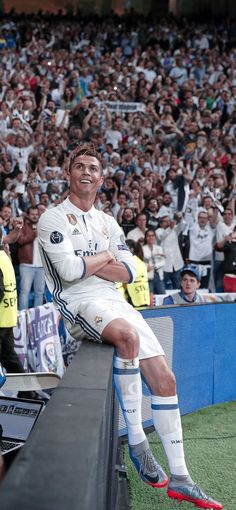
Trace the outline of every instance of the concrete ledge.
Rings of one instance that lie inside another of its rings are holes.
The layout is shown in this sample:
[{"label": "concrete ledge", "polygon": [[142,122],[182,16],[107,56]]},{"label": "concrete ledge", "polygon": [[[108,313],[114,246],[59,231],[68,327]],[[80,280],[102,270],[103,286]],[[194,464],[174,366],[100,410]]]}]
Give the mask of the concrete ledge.
[{"label": "concrete ledge", "polygon": [[115,473],[115,464],[117,444],[113,439],[114,431],[117,438],[116,431],[117,427],[114,409],[114,393],[112,381],[113,348],[108,346],[83,343],[63,378],[59,386],[55,391],[26,444],[20,451],[9,470],[0,488],[1,510],[66,510],[90,510],[94,508],[98,510],[110,510],[115,507],[114,498],[116,497],[118,477]]}]

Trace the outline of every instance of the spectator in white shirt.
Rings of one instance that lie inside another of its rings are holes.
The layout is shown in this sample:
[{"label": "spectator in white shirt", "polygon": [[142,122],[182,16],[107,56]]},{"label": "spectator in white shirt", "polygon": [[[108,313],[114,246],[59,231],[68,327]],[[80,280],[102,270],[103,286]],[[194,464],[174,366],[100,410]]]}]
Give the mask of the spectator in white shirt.
[{"label": "spectator in white shirt", "polygon": [[143,247],[144,262],[147,264],[148,275],[149,287],[151,293],[156,294],[165,294],[164,274],[163,269],[165,262],[165,256],[162,247],[156,244],[156,238],[155,233],[152,229],[148,229],[145,234],[145,243]]},{"label": "spectator in white shirt", "polygon": [[190,230],[190,239],[189,262],[192,264],[198,265],[197,266],[201,276],[201,288],[208,288],[210,279],[210,275],[212,266],[213,250],[213,244],[215,235],[214,218],[211,218],[211,224],[209,223],[209,219],[207,210],[203,208],[199,208],[197,220],[191,227]]},{"label": "spectator in white shirt", "polygon": [[183,64],[182,58],[178,57],[176,57],[176,62],[175,66],[171,68],[169,75],[177,84],[181,86],[184,82],[188,80],[188,73],[186,68]]},{"label": "spectator in white shirt", "polygon": [[160,219],[160,228],[156,229],[156,234],[157,240],[160,244],[163,249],[165,257],[164,273],[165,289],[180,289],[180,271],[184,264],[180,249],[178,240],[178,236],[183,229],[184,229],[185,225],[181,218],[181,213],[176,213],[176,220],[172,220],[167,214],[163,215]]},{"label": "spectator in white shirt", "polygon": [[139,213],[136,217],[136,228],[133,229],[129,231],[127,235],[127,239],[131,239],[142,244],[144,243],[145,233],[147,229],[146,224],[147,226],[147,218],[145,214],[143,213]]},{"label": "spectator in white shirt", "polygon": [[120,122],[118,118],[113,121],[112,125],[113,126],[105,130],[105,138],[106,144],[112,143],[113,148],[115,152],[118,148],[119,149],[123,136],[120,129]]}]

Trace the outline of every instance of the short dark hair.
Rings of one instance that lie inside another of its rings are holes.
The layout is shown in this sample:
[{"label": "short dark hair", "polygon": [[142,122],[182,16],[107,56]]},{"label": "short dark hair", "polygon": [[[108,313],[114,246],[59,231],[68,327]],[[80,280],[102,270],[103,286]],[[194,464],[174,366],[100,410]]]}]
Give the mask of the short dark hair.
[{"label": "short dark hair", "polygon": [[38,210],[37,205],[32,205],[28,207],[26,211],[26,214],[29,215],[30,211],[34,210]]},{"label": "short dark hair", "polygon": [[139,212],[136,216],[136,220],[142,216],[145,216],[146,220],[147,218],[147,214],[146,216],[145,212]]},{"label": "short dark hair", "polygon": [[127,245],[132,253],[138,257],[142,260],[144,260],[144,256],[142,246],[140,243],[135,241],[131,239],[127,239],[126,242]]},{"label": "short dark hair", "polygon": [[233,211],[230,207],[226,207],[223,212],[223,214],[228,211],[233,215]]},{"label": "short dark hair", "polygon": [[86,143],[88,144],[78,145],[71,153],[69,163],[69,172],[71,171],[74,161],[80,156],[86,155],[92,157],[96,158],[99,162],[101,169],[101,173],[102,171],[102,162],[101,157],[99,153],[96,149],[94,144],[90,143]]}]

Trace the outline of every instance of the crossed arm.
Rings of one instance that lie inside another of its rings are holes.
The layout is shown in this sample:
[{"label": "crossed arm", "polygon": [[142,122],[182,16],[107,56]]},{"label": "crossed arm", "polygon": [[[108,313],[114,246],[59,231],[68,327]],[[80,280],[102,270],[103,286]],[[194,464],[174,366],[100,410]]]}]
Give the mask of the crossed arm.
[{"label": "crossed arm", "polygon": [[94,275],[104,279],[108,281],[112,281],[114,282],[119,281],[127,283],[130,282],[131,276],[126,265],[122,262],[117,261],[112,251],[106,250],[108,251],[103,251],[95,255],[83,257],[86,265],[86,272],[85,276],[89,276]]},{"label": "crossed arm", "polygon": [[128,270],[125,264],[121,262],[118,262],[114,260],[110,262],[100,270],[93,273],[97,276],[106,280],[115,282],[118,281],[126,283],[130,283],[130,275]]},{"label": "crossed arm", "polygon": [[[60,232],[56,232],[53,224],[50,228],[48,220],[46,226],[40,225],[41,221],[39,223],[39,241],[45,263],[48,257],[61,278],[68,282],[83,278],[87,278],[93,275],[105,280],[113,282],[118,281],[128,283],[133,280],[135,271],[135,265],[132,259],[132,255],[120,239],[122,233],[119,229],[116,238],[110,244],[110,249],[104,250],[92,255],[83,255],[82,249],[78,250],[77,254],[65,231]],[[51,239],[52,234],[57,234],[62,237],[54,241]]]}]

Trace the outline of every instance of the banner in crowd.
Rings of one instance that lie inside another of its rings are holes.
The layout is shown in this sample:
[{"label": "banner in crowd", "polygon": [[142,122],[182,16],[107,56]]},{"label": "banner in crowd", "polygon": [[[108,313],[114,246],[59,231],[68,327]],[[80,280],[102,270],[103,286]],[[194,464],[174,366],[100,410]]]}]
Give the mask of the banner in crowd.
[{"label": "banner in crowd", "polygon": [[99,103],[99,106],[105,104],[110,112],[123,113],[128,113],[145,112],[146,108],[145,104],[136,102],[131,102],[111,101],[106,101]]},{"label": "banner in crowd", "polygon": [[78,341],[73,338],[67,330],[64,325],[64,320],[60,319],[58,327],[59,329],[59,333],[60,341],[64,363],[66,367],[69,365],[72,360],[75,353],[78,349],[81,342]]},{"label": "banner in crowd", "polygon": [[51,302],[44,305],[19,312],[18,319],[18,324],[14,331],[15,343],[17,354],[21,355],[21,360],[24,360],[24,368],[31,372],[37,371],[48,372],[53,372],[62,377],[64,370],[64,365],[58,327],[60,316]]}]

